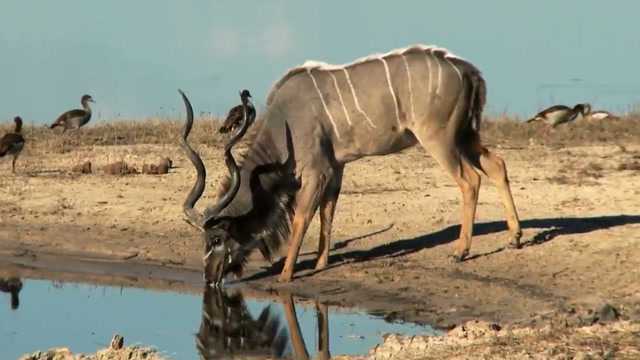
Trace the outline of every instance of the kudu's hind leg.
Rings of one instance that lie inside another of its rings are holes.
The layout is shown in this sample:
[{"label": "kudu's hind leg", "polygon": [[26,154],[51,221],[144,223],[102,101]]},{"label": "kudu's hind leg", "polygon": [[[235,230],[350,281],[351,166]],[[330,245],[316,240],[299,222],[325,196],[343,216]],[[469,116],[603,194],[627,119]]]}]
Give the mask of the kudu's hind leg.
[{"label": "kudu's hind leg", "polygon": [[479,175],[469,161],[459,153],[458,149],[455,145],[441,142],[436,140],[424,142],[420,140],[422,145],[453,178],[460,188],[463,200],[461,228],[458,240],[455,245],[455,249],[452,258],[457,262],[464,260],[469,253],[471,245],[473,232],[473,228],[481,180]]},{"label": "kudu's hind leg", "polygon": [[294,207],[293,211],[294,215],[291,228],[289,247],[285,264],[278,280],[280,282],[288,282],[292,280],[295,265],[302,241],[310,223],[318,207],[319,202],[326,186],[326,176],[321,174],[317,175],[304,175],[301,180],[302,185],[296,196]]},{"label": "kudu's hind leg", "polygon": [[340,193],[344,166],[339,167],[341,168],[336,169],[333,177],[329,182],[323,196],[320,200],[320,236],[318,246],[318,257],[315,269],[320,270],[327,267],[330,249],[332,226],[333,219],[338,199]]},{"label": "kudu's hind leg", "polygon": [[474,165],[476,167],[489,177],[499,190],[506,215],[506,219],[509,230],[509,241],[510,247],[516,248],[520,248],[520,239],[522,235],[519,218],[517,213],[509,183],[506,166],[504,160],[491,152],[480,144],[478,139],[470,148],[468,156]]}]

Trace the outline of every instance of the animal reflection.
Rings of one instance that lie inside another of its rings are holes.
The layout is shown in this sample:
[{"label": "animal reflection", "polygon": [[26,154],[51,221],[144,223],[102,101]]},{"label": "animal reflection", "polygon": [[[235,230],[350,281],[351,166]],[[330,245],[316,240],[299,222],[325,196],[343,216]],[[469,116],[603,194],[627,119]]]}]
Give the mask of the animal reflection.
[{"label": "animal reflection", "polygon": [[0,278],[0,291],[3,292],[10,293],[11,299],[11,309],[14,310],[18,309],[19,305],[19,293],[23,286],[21,279],[13,277],[9,278]]},{"label": "animal reflection", "polygon": [[[260,359],[273,358],[310,359],[300,328],[295,310],[295,304],[292,296],[287,294],[279,294],[279,303],[283,306],[286,322],[286,328],[271,305],[265,307],[255,319],[251,314],[241,292],[228,292],[222,289],[206,286],[203,295],[203,304],[201,325],[196,336],[196,345],[201,359],[220,359],[247,358]],[[316,358],[322,360],[330,358],[328,339],[328,311],[327,306],[316,303],[316,309],[318,316],[318,354]]]}]

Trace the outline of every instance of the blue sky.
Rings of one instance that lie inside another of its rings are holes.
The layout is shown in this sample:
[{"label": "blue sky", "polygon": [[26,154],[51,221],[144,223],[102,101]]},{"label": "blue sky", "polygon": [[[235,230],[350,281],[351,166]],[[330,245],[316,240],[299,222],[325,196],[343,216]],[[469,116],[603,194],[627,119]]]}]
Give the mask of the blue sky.
[{"label": "blue sky", "polygon": [[640,95],[640,84],[634,68],[640,58],[640,39],[636,26],[640,3],[629,0],[610,2],[584,0],[519,2],[503,0],[488,0],[480,2],[407,1],[401,2],[327,0],[323,1],[187,1],[152,0],[93,2],[77,0],[53,1],[2,0],[0,7],[0,122],[20,113],[28,122],[50,122],[62,111],[78,106],[81,94],[90,93],[97,102],[94,107],[98,122],[118,117],[174,116],[183,113],[176,90],[181,87],[191,96],[196,111],[222,114],[238,101],[237,90],[249,88],[260,106],[270,86],[289,68],[311,58],[340,64],[368,54],[417,43],[438,44],[472,61],[484,72],[489,88],[488,113],[508,112],[526,115],[552,103],[592,102],[595,106],[617,111],[627,110]]}]

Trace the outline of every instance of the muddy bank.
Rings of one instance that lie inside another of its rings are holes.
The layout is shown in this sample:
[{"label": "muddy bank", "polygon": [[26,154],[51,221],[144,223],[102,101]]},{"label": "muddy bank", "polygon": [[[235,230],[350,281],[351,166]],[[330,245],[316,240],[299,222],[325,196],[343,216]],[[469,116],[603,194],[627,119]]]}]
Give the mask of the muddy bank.
[{"label": "muddy bank", "polygon": [[[369,350],[369,354],[361,356],[333,356],[334,359],[351,360],[406,360],[429,359],[634,359],[640,358],[640,324],[623,321],[604,322],[586,326],[569,326],[566,318],[564,322],[553,321],[540,328],[526,328],[510,326],[502,327],[498,324],[479,321],[468,322],[453,329],[443,337],[420,336],[404,337],[392,334],[385,335],[383,343]],[[40,351],[22,356],[19,360],[86,360],[131,359],[163,360],[168,359],[151,348],[135,346],[118,349],[112,348],[101,349],[94,354],[73,354],[67,347]],[[269,359],[260,355],[258,358]]]}]

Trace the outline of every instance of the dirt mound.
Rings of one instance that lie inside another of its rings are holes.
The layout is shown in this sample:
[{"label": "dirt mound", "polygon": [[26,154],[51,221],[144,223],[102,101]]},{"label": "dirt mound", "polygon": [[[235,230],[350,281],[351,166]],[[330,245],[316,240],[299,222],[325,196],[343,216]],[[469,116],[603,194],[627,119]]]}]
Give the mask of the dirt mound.
[{"label": "dirt mound", "polygon": [[134,167],[123,161],[119,161],[106,165],[102,169],[105,174],[114,175],[123,175],[138,174],[138,170]]},{"label": "dirt mound", "polygon": [[116,350],[108,348],[97,351],[95,354],[74,354],[67,348],[56,348],[45,351],[40,351],[25,355],[19,358],[19,360],[118,360],[122,359],[135,360],[162,360],[166,359],[158,354],[156,350],[149,348],[136,346],[132,346]]},{"label": "dirt mound", "polygon": [[368,359],[565,359],[569,358],[582,359],[598,358],[633,359],[640,359],[640,344],[637,335],[640,330],[640,324],[622,321],[603,325],[594,325],[574,328],[561,325],[550,325],[540,328],[524,328],[508,327],[503,329],[495,324],[483,321],[471,321],[455,328],[442,337],[419,336],[405,337],[393,334],[385,336],[384,342],[370,351]]},{"label": "dirt mound", "polygon": [[91,174],[92,172],[92,164],[89,160],[85,162],[80,164],[75,165],[72,169],[73,174],[74,173],[87,174]]},{"label": "dirt mound", "polygon": [[124,347],[124,338],[119,335],[115,335],[112,340],[109,348],[99,350],[94,354],[73,354],[70,349],[63,347],[50,349],[46,351],[38,351],[31,354],[22,355],[18,360],[119,360],[123,359],[134,360],[162,360],[166,359],[158,354],[156,350],[148,347],[134,346]]},{"label": "dirt mound", "polygon": [[172,160],[167,157],[163,157],[157,164],[144,164],[142,168],[142,173],[147,174],[158,175],[167,174],[173,165]]}]

